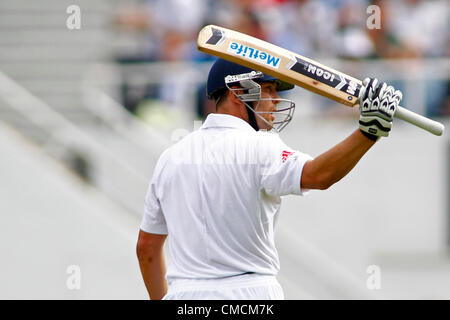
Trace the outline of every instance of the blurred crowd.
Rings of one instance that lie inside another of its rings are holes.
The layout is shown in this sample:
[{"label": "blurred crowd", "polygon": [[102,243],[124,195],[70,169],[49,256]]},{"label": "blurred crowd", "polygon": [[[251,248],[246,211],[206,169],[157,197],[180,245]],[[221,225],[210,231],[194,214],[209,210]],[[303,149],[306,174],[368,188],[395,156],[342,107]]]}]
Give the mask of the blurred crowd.
[{"label": "blurred crowd", "polygon": [[[196,62],[213,60],[214,57],[199,52],[196,47],[196,40],[198,32],[205,24],[215,24],[242,32],[281,46],[305,56],[318,60],[329,58],[356,59],[437,58],[448,58],[450,54],[450,46],[448,29],[448,2],[444,0],[425,1],[421,0],[373,1],[355,0],[167,0],[136,1],[135,5],[118,8],[115,21],[116,29],[145,35],[146,43],[132,51],[118,52],[117,60],[122,63],[139,62],[174,62],[183,61]],[[427,83],[427,97],[431,96],[434,104],[427,111],[429,116],[450,115],[449,86],[447,79]],[[197,113],[202,117],[214,108],[204,100],[204,87],[199,86],[198,91],[198,100]],[[367,22],[374,12],[366,10],[372,5],[377,5],[381,12],[380,28],[368,29]],[[138,97],[127,101],[125,87],[125,104],[130,111],[136,112]],[[145,91],[147,96],[163,98],[160,89],[152,87]]]}]

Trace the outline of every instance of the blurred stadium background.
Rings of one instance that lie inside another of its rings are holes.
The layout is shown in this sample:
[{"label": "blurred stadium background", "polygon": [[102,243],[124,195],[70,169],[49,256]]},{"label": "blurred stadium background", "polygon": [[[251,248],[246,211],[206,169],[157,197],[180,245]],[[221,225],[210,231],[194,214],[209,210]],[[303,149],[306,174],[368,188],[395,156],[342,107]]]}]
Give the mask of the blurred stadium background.
[{"label": "blurred stadium background", "polygon": [[[0,299],[148,299],[139,271],[135,248],[146,188],[159,154],[185,134],[200,126],[200,122],[214,108],[205,98],[205,80],[213,58],[198,52],[195,45],[196,35],[203,25],[214,23],[262,38],[360,78],[371,75],[394,84],[404,91],[404,107],[441,121],[450,128],[448,1],[397,0],[391,1],[334,0],[330,1],[234,0],[95,0],[5,0],[0,2],[0,244],[1,252]],[[375,146],[348,177],[327,191],[315,192],[304,198],[285,197],[276,238],[281,260],[280,280],[288,299],[450,299],[450,134],[438,137],[396,120],[392,135]],[[315,156],[328,149],[350,134],[356,127],[358,112],[296,87],[288,96],[298,103],[294,119],[281,135],[288,145]],[[381,29],[370,30],[366,27],[367,7],[372,4],[381,7]],[[81,10],[81,30],[71,30],[66,27],[69,5],[77,5]],[[369,290],[366,285],[370,265],[379,265],[381,272],[381,290]],[[76,264],[81,270],[81,290],[69,290],[67,267]]]}]

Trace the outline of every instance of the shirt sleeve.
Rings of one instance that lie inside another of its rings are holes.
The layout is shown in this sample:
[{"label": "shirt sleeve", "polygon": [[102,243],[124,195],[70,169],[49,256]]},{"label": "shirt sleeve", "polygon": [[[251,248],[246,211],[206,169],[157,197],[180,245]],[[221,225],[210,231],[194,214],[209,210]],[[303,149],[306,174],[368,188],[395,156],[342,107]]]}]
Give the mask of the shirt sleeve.
[{"label": "shirt sleeve", "polygon": [[155,173],[149,185],[146,195],[144,207],[144,212],[140,227],[144,232],[156,234],[168,234],[167,224],[161,208],[160,202],[157,197],[156,190],[156,173]]},{"label": "shirt sleeve", "polygon": [[301,179],[303,168],[306,162],[313,159],[310,155],[294,150],[289,147],[281,140],[277,134],[269,133],[265,133],[264,141],[260,143],[262,151],[260,155],[261,159],[260,165],[261,187],[267,194],[275,196],[281,196],[290,194],[305,195],[308,190],[301,188]]}]

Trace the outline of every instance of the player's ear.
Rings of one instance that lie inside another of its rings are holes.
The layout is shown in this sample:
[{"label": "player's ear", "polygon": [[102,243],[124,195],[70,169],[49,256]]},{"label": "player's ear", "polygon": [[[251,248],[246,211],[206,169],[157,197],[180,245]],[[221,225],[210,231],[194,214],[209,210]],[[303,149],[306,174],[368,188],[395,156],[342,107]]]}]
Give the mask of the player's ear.
[{"label": "player's ear", "polygon": [[[228,90],[227,94],[228,96],[227,98],[235,104],[243,104],[243,103],[236,95],[242,94],[243,92],[242,90],[234,91]],[[239,88],[240,87],[234,86],[230,87],[233,89]]]}]

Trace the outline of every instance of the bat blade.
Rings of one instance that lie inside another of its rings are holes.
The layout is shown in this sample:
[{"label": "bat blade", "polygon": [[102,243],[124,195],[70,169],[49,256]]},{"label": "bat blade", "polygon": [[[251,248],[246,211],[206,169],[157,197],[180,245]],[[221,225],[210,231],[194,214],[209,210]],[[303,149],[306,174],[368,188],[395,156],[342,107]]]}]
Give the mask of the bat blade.
[{"label": "bat blade", "polygon": [[[299,86],[345,105],[352,107],[358,103],[358,96],[363,82],[357,79],[305,57],[275,45],[239,32],[214,25],[207,25],[199,33],[197,43],[198,49],[203,52],[237,63],[273,76],[282,80]],[[442,135],[445,127],[440,123],[399,107],[394,115],[436,135]]]}]

